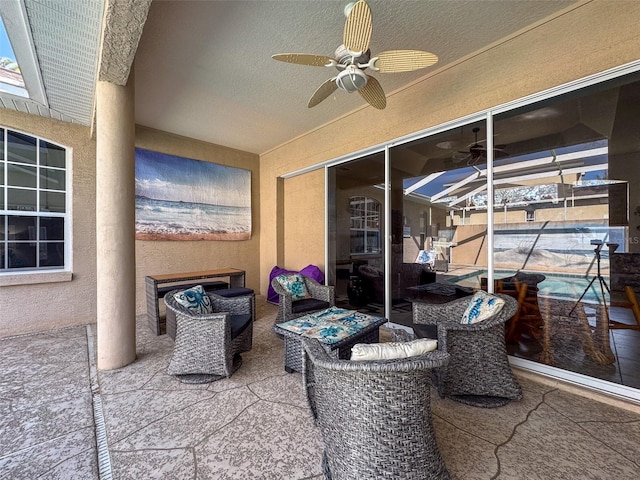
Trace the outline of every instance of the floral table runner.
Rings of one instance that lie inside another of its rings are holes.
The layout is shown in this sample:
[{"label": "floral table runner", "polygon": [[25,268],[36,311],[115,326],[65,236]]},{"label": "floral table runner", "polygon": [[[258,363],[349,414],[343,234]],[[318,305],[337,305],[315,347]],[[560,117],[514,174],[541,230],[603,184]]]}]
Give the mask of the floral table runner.
[{"label": "floral table runner", "polygon": [[372,324],[379,322],[381,318],[368,315],[352,310],[343,309],[336,307],[331,308],[279,324],[278,327],[306,337],[315,338],[326,344],[332,344],[337,343],[353,335]]}]

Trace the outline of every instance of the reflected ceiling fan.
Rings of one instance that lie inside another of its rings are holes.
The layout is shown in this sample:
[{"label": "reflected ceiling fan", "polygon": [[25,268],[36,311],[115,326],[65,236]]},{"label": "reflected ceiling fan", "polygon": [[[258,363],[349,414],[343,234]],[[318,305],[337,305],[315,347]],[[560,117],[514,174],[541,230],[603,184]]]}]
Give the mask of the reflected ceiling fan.
[{"label": "reflected ceiling fan", "polygon": [[[459,151],[453,154],[452,160],[456,163],[460,163],[466,161],[467,165],[474,166],[480,159],[486,159],[487,155],[487,148],[483,144],[487,140],[478,140],[478,133],[481,129],[479,127],[475,127],[471,130],[474,132],[474,142],[467,147],[467,150]],[[506,145],[494,145],[494,157],[502,156],[506,155],[505,148],[506,150]]]},{"label": "reflected ceiling fan", "polygon": [[381,73],[395,73],[412,71],[433,65],[438,61],[438,57],[432,53],[416,50],[393,50],[382,52],[372,57],[369,47],[372,30],[372,19],[369,5],[363,0],[346,5],[345,12],[347,18],[344,29],[343,42],[335,51],[334,58],[322,55],[295,53],[276,54],[271,57],[280,61],[302,65],[326,67],[335,67],[339,72],[336,76],[327,80],[314,92],[308,103],[309,108],[316,106],[331,95],[337,88],[350,93],[357,91],[373,107],[382,110],[387,106],[385,94],[377,79],[365,73],[366,68]]}]

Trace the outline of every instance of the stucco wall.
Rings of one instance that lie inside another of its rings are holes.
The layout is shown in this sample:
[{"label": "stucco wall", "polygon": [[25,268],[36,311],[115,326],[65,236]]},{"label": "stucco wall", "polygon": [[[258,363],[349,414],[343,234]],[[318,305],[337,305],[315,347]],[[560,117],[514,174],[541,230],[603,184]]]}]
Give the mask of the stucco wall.
[{"label": "stucco wall", "polygon": [[[72,255],[72,281],[57,281],[49,283],[28,283],[21,285],[8,285],[6,283],[33,282],[34,275],[22,274],[0,277],[0,336],[39,331],[65,326],[96,322],[96,260],[95,219],[95,143],[88,128],[0,108],[0,125],[49,140],[71,150],[71,185],[73,222],[72,227],[73,248]],[[34,277],[41,279],[48,277],[40,274]]]},{"label": "stucco wall", "polygon": [[[521,32],[454,65],[436,69],[410,87],[396,92],[388,92],[388,107],[381,112],[365,106],[334,122],[261,155],[261,211],[265,216],[275,204],[277,177],[458,118],[514,100],[636,60],[640,57],[640,31],[637,27],[637,20],[640,16],[640,1],[595,1],[584,4]],[[307,236],[286,236],[284,246],[276,247],[278,225],[263,225],[261,232],[261,269],[263,278],[277,259],[277,251],[299,251]],[[324,236],[324,215],[307,221],[307,235]],[[324,249],[319,246],[307,250],[306,263],[324,263]],[[309,183],[308,196],[314,200],[324,196],[323,182]],[[289,202],[298,200],[283,198],[285,211]]]},{"label": "stucco wall", "polygon": [[[0,125],[47,139],[72,150],[73,260],[72,281],[17,285],[7,285],[7,277],[0,277],[0,336],[4,336],[45,330],[65,326],[92,323],[96,321],[96,252],[95,192],[96,180],[95,140],[90,137],[90,129],[62,122],[0,109]],[[145,275],[230,267],[245,269],[247,286],[259,290],[259,271],[257,257],[260,241],[260,222],[258,206],[260,202],[258,155],[239,151],[142,127],[136,127],[136,146],[179,156],[247,169],[252,172],[252,237],[246,241],[195,241],[191,242],[149,241],[136,241],[136,314],[146,313],[144,282]]]},{"label": "stucco wall", "polygon": [[259,291],[259,271],[257,257],[260,241],[260,214],[258,206],[260,202],[258,156],[254,154],[244,152],[144,127],[136,126],[136,146],[142,148],[178,156],[246,169],[252,172],[251,186],[252,198],[252,239],[241,241],[136,241],[136,310],[137,314],[146,312],[144,281],[146,275],[174,273],[231,267],[246,270],[246,286]]}]

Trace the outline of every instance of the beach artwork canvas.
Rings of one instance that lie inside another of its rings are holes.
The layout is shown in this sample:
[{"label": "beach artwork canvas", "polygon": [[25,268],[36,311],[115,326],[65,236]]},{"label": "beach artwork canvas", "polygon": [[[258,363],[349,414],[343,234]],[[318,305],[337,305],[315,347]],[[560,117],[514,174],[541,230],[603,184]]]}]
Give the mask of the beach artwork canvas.
[{"label": "beach artwork canvas", "polygon": [[135,203],[136,239],[145,240],[246,240],[251,238],[251,171],[137,148],[135,152],[135,176],[136,180]]}]

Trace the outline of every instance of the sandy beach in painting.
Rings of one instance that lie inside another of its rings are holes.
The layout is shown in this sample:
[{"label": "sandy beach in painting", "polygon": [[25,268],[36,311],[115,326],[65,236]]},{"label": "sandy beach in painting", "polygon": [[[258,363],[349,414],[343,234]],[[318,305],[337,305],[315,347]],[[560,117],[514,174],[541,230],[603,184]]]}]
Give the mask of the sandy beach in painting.
[{"label": "sandy beach in painting", "polygon": [[136,239],[141,240],[244,240],[251,239],[251,207],[235,207],[188,202],[175,202],[136,196]]},{"label": "sandy beach in painting", "polygon": [[250,233],[220,233],[198,234],[164,234],[142,233],[136,233],[135,239],[140,240],[148,240],[159,241],[163,240],[174,241],[192,241],[207,240],[211,241],[216,240],[223,240],[221,241],[230,240],[234,241],[241,240],[248,240],[252,237]]}]

